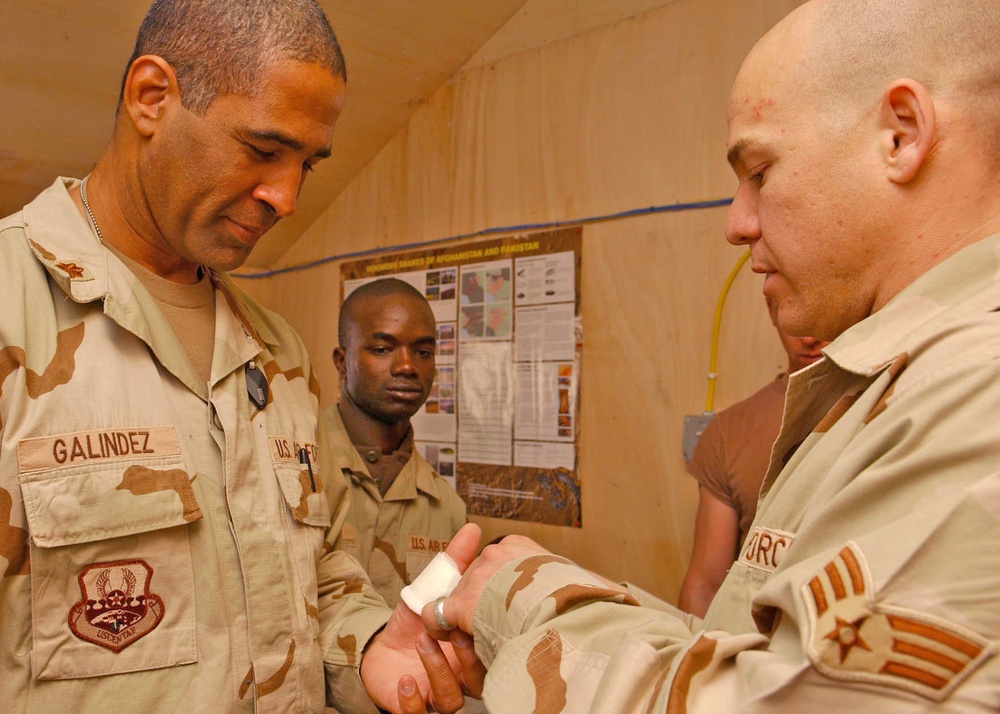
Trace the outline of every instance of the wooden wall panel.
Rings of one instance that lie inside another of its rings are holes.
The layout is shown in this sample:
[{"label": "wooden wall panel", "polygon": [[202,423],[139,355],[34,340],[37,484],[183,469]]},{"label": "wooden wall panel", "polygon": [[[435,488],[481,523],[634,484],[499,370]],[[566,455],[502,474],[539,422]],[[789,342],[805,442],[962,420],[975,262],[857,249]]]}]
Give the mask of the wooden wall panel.
[{"label": "wooden wall panel", "polygon": [[[736,186],[725,160],[725,108],[731,82],[745,53],[766,29],[800,2],[793,0],[679,0],[627,20],[464,70],[435,95],[284,258],[287,265],[365,249],[427,241],[497,226],[580,218],[648,206],[729,197]],[[610,577],[630,580],[668,599],[675,599],[689,555],[696,491],[680,456],[683,415],[702,411],[705,402],[711,323],[718,292],[741,251],[724,242],[724,207],[595,223],[584,227],[582,302],[583,321],[581,443],[583,528],[572,529],[478,518],[487,539],[504,532],[522,533]],[[743,269],[727,303],[721,339],[717,409],[750,394],[783,368],[783,354],[766,316],[758,277]],[[339,267],[333,263],[244,285],[288,318],[303,336],[318,366],[326,405],[335,400],[337,386],[329,355],[335,344]]]}]

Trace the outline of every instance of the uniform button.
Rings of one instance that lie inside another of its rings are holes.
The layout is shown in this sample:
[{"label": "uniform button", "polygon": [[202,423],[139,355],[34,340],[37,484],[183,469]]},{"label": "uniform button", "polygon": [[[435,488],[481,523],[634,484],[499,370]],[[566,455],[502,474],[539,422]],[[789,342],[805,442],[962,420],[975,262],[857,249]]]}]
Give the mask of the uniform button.
[{"label": "uniform button", "polygon": [[380,454],[377,451],[374,450],[367,452],[365,458],[368,463],[374,464],[378,462],[380,458]]}]

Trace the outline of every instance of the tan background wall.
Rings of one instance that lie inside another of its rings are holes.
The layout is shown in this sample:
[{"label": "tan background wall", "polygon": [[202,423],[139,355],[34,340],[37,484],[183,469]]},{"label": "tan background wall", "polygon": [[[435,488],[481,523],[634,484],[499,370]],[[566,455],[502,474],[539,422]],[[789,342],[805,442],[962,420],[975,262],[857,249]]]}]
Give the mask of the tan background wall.
[{"label": "tan background wall", "polygon": [[[730,197],[736,184],[725,161],[726,100],[741,59],[760,35],[797,4],[799,0],[686,0],[642,2],[641,14],[592,26],[608,0],[532,0],[448,83],[438,91],[283,259],[285,265],[377,247],[426,241],[493,227],[579,218],[657,205]],[[705,403],[712,318],[719,290],[741,251],[723,240],[724,207],[598,223],[584,227],[582,293],[583,330],[580,434],[583,528],[574,529],[478,518],[487,539],[504,532],[522,533],[610,577],[628,580],[674,601],[689,557],[697,489],[684,470],[680,440],[684,414],[700,413]],[[749,395],[784,367],[784,358],[759,295],[760,279],[744,268],[729,295],[721,337],[716,409]],[[286,316],[301,333],[318,365],[325,406],[336,400],[338,384],[329,356],[335,344],[339,291],[339,262],[267,279],[242,281],[249,291]]]}]

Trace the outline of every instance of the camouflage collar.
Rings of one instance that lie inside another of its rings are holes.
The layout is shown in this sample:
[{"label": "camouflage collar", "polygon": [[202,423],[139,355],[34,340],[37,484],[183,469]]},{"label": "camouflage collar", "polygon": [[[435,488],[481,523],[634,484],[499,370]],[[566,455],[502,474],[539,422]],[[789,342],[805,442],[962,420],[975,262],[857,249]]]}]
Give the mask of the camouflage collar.
[{"label": "camouflage collar", "polygon": [[[132,274],[114,254],[102,244],[89,222],[82,216],[70,197],[69,191],[81,183],[78,179],[61,177],[23,209],[24,228],[31,250],[62,290],[74,301],[82,303],[103,300],[126,304],[131,298],[137,282]],[[277,345],[280,340],[264,315],[233,282],[229,276],[212,272],[212,279],[217,289],[224,295],[231,310],[248,334],[261,345]]]},{"label": "camouflage collar", "polygon": [[844,370],[863,376],[871,376],[893,362],[899,355],[917,353],[940,335],[943,322],[954,324],[978,319],[1000,308],[1000,234],[995,234],[967,247],[946,259],[922,275],[891,300],[885,307],[847,330],[823,350],[829,359]]},{"label": "camouflage collar", "polygon": [[[369,476],[367,464],[350,440],[336,404],[323,412],[322,427],[328,431],[328,448],[330,449],[334,468],[349,470],[353,474]],[[415,498],[417,489],[435,499],[440,499],[441,493],[433,470],[414,445],[411,457],[398,476],[385,500],[409,500]],[[402,493],[397,490],[401,483],[412,482]]]}]

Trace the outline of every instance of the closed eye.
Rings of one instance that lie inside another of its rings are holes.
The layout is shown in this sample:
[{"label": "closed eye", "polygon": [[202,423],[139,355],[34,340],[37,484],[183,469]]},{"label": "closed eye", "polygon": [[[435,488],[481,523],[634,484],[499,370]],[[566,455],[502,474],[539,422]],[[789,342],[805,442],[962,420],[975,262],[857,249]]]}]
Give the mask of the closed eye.
[{"label": "closed eye", "polygon": [[749,173],[747,177],[748,180],[756,184],[761,185],[764,183],[765,176],[768,166],[765,165]]},{"label": "closed eye", "polygon": [[248,144],[249,147],[255,155],[259,158],[263,160],[270,160],[276,157],[277,152],[263,149],[251,144]]}]

